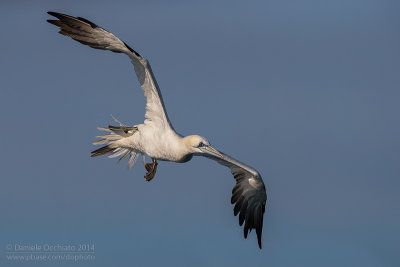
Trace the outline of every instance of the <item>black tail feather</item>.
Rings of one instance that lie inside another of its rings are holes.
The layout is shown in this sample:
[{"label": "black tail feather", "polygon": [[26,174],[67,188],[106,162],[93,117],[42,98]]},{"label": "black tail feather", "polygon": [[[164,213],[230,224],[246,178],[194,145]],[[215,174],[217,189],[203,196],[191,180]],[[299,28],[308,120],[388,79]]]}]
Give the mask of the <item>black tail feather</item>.
[{"label": "black tail feather", "polygon": [[108,154],[113,152],[116,148],[114,146],[113,148],[108,145],[106,146],[104,146],[91,152],[92,153],[91,157],[94,157]]}]

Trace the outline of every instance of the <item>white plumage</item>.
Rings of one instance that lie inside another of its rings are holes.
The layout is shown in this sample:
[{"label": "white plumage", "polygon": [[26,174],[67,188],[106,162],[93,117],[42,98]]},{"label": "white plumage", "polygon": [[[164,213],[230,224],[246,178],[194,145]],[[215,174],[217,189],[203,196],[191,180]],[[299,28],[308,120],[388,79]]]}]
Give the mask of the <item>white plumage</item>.
[{"label": "white plumage", "polygon": [[247,238],[248,232],[255,228],[257,235],[259,247],[261,248],[261,238],[264,212],[267,197],[264,184],[260,175],[256,170],[228,156],[212,147],[206,138],[196,135],[192,135],[184,137],[178,134],[173,128],[168,117],[162,98],[161,93],[148,61],[122,41],[114,35],[86,19],[53,12],[47,12],[59,20],[48,20],[48,22],[60,27],[60,33],[93,48],[107,50],[128,55],[133,63],[135,71],[147,101],[146,106],[145,120],[143,124],[139,124],[132,127],[125,125],[113,117],[120,126],[111,126],[98,129],[108,133],[97,137],[101,139],[92,143],[96,145],[106,145],[92,152],[92,156],[107,155],[111,158],[120,157],[119,162],[130,155],[128,166],[132,167],[139,154],[147,155],[153,159],[152,163],[144,164],[147,171],[145,178],[149,181],[154,177],[157,169],[157,160],[180,162],[188,162],[194,155],[208,157],[229,168],[234,176],[236,183],[232,191],[231,201],[234,205],[234,215],[239,215],[239,225],[244,224],[244,237]]}]

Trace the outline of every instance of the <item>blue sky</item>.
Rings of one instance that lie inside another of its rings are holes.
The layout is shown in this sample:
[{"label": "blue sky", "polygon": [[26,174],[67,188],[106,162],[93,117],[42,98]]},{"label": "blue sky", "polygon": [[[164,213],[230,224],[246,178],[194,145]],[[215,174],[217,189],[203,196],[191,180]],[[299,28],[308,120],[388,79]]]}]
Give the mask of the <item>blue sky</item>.
[{"label": "blue sky", "polygon": [[[400,37],[399,4],[395,1],[310,1],[203,1],[114,1],[1,1],[0,6],[1,35],[0,66],[1,165],[0,194],[0,241],[2,266],[187,266],[399,266],[398,246],[400,239],[400,194],[400,142],[399,103]],[[185,164],[160,162],[155,179],[148,183],[143,179],[144,169],[139,161],[129,172],[125,163],[116,166],[116,160],[89,157],[97,126],[105,126],[112,122],[110,113],[128,124],[142,123],[144,113],[144,98],[128,58],[119,54],[91,49],[58,34],[56,28],[46,22],[46,11],[54,11],[87,18],[117,35],[149,60],[162,91],[169,116],[176,130],[183,135],[199,134],[208,138],[213,146],[258,169],[262,175],[268,192],[267,210],[264,217],[263,250],[259,250],[253,232],[246,241],[233,213],[230,196],[234,181],[228,169],[204,158],[196,158]],[[6,259],[6,247],[11,244],[87,244],[95,244],[95,260],[74,262],[12,261]]]}]

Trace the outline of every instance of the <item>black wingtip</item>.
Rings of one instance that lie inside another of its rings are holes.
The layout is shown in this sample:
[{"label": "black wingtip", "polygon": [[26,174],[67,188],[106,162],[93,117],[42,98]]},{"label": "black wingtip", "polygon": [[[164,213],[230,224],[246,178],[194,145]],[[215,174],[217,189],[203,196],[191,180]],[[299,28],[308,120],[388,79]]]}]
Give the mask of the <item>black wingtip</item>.
[{"label": "black wingtip", "polygon": [[48,14],[55,17],[62,16],[63,14],[51,11],[48,11],[47,14]]},{"label": "black wingtip", "polygon": [[57,18],[61,20],[63,18],[69,18],[78,20],[85,23],[89,24],[93,29],[99,27],[99,26],[89,20],[86,19],[81,17],[76,17],[76,18],[69,15],[68,15],[61,13],[50,11],[49,11],[46,13]]},{"label": "black wingtip", "polygon": [[60,21],[58,20],[53,20],[50,19],[46,20],[48,23],[58,26],[57,23]]},{"label": "black wingtip", "polygon": [[93,29],[99,27],[99,26],[89,20],[86,19],[81,17],[77,17],[78,20],[88,23]]}]

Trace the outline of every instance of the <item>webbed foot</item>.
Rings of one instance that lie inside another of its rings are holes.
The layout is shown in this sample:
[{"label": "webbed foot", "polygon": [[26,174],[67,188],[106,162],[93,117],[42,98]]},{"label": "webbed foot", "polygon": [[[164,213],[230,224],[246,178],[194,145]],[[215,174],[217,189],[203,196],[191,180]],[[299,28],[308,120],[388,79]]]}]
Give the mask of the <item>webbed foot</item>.
[{"label": "webbed foot", "polygon": [[149,181],[153,179],[155,175],[157,170],[157,166],[158,164],[156,160],[157,159],[152,158],[152,163],[149,163],[145,164],[145,167],[147,172],[145,176],[143,177],[148,181]]}]

